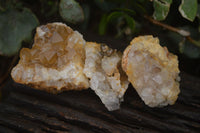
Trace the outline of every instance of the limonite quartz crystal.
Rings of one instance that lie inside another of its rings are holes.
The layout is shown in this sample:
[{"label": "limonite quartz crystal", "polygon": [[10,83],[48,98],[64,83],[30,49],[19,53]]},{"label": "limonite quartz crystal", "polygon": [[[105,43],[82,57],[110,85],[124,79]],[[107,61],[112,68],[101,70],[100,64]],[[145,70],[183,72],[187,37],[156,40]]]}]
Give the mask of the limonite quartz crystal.
[{"label": "limonite quartz crystal", "polygon": [[179,73],[177,56],[174,55],[168,52],[167,48],[160,46],[158,39],[151,36],[141,36],[132,40],[130,45],[126,49],[123,54],[123,55],[119,52],[110,48],[106,45],[93,42],[86,42],[80,33],[61,23],[48,23],[50,24],[40,26],[36,30],[36,34],[34,39],[34,43],[31,49],[27,48],[22,48],[20,52],[20,59],[18,64],[12,70],[11,75],[14,81],[19,83],[28,85],[34,88],[47,91],[53,93],[57,93],[66,90],[79,90],[86,89],[90,87],[99,97],[108,110],[112,111],[120,108],[120,104],[123,100],[123,96],[127,89],[130,81],[144,102],[150,107],[163,106],[170,104],[174,104],[180,91],[179,88]]},{"label": "limonite quartz crystal", "polygon": [[46,25],[43,25],[37,28],[36,33],[34,40],[34,43],[31,49],[27,48],[23,48],[20,52],[20,59],[18,64],[12,69],[11,75],[14,81],[19,83],[28,85],[34,88],[47,91],[52,93],[56,93],[60,92],[64,90],[79,90],[86,89],[91,87],[100,98],[109,111],[119,109],[120,103],[123,99],[123,96],[127,88],[129,83],[126,74],[122,71],[121,64],[121,53],[111,49],[104,45],[88,42],[85,41],[80,33],[61,23],[50,23]]},{"label": "limonite quartz crystal", "polygon": [[178,60],[176,55],[169,53],[166,47],[162,47],[160,46],[158,38],[153,38],[153,36],[141,36],[133,39],[130,44],[126,49],[123,54],[122,61],[122,67],[128,76],[128,79],[132,84],[141,98],[145,103],[147,105],[151,107],[161,107],[170,104],[170,105],[174,104],[178,97],[179,91],[180,93],[179,86],[179,82],[180,78],[179,75]]},{"label": "limonite quartz crystal", "polygon": [[12,69],[11,75],[15,82],[29,85],[37,89],[44,90],[52,93],[56,93],[60,92],[64,90],[77,90],[86,89],[89,87],[89,83],[88,78],[84,75],[83,71],[85,59],[85,50],[84,48],[86,43],[82,36],[79,32],[73,30],[69,27],[64,24],[60,23],[49,23],[49,24],[41,26],[37,28],[36,33],[34,40],[34,43],[31,49],[27,48],[23,48],[20,52],[20,59],[18,64]]},{"label": "limonite quartz crystal", "polygon": [[121,53],[114,50],[103,44],[99,44],[92,42],[87,42],[85,48],[86,52],[86,56],[84,72],[86,75],[90,80],[90,85],[91,89],[95,91],[95,93],[99,96],[101,100],[105,105],[109,111],[112,111],[120,108],[120,102],[123,101],[123,96],[127,88],[129,83],[126,74],[122,71],[121,64],[121,58],[122,54]]}]

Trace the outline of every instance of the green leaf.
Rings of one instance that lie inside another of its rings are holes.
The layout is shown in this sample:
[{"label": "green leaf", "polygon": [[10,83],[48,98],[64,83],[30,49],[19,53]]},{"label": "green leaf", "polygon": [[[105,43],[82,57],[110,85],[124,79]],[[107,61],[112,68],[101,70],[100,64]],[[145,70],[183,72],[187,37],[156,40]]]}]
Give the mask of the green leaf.
[{"label": "green leaf", "polygon": [[10,9],[4,12],[0,12],[0,35],[0,54],[10,56],[18,52],[18,51],[21,47],[21,46],[22,41],[25,41],[31,38],[32,32],[32,31],[39,23],[36,17],[29,9],[25,8],[21,12],[13,9]]},{"label": "green leaf", "polygon": [[200,19],[200,2],[198,5],[197,15]]},{"label": "green leaf", "polygon": [[182,0],[182,1],[179,7],[179,12],[181,13],[182,17],[183,17],[189,20],[189,21],[193,21],[195,18],[197,13],[197,9],[198,5],[197,0]]},{"label": "green leaf", "polygon": [[124,18],[126,20],[127,24],[131,30],[132,31],[134,31],[135,27],[135,20],[133,18],[122,11],[116,11],[114,12],[113,12],[108,15],[103,15],[103,17],[101,19],[99,26],[99,34],[101,35],[105,34],[107,27],[108,23],[120,18]]},{"label": "green leaf", "polygon": [[198,8],[197,15],[198,21],[199,27],[198,25],[198,30],[200,33],[200,4],[198,4]]},{"label": "green leaf", "polygon": [[[200,47],[197,46],[192,43],[185,38],[180,35],[173,32],[168,32],[171,34],[166,35],[169,37],[168,42],[170,45],[173,44],[175,44],[171,46],[173,46],[178,45],[178,49],[176,50],[179,50],[180,53],[185,55],[190,58],[200,58]],[[181,27],[181,29],[188,29],[184,27],[185,28]],[[191,29],[190,32],[192,33],[191,31],[194,29],[190,28]],[[173,51],[175,48],[176,47],[173,47]],[[200,41],[195,41],[198,42],[200,43]],[[171,41],[173,42],[170,42]]]},{"label": "green leaf", "polygon": [[200,48],[192,44],[191,42],[187,41],[186,41],[183,47],[183,53],[187,56],[191,58],[200,58]]},{"label": "green leaf", "polygon": [[106,31],[108,23],[114,21],[114,20],[119,18],[119,17],[127,15],[123,12],[119,11],[114,11],[116,12],[113,12],[108,15],[104,14],[101,19],[99,26],[99,30],[98,30],[100,35],[104,35]]},{"label": "green leaf", "polygon": [[131,17],[129,15],[125,15],[125,18],[128,25],[133,32],[135,28],[135,20]]},{"label": "green leaf", "polygon": [[170,7],[170,6],[172,2],[172,0],[154,0],[153,3],[154,9],[153,18],[160,21],[165,19],[167,17]]},{"label": "green leaf", "polygon": [[103,15],[99,24],[99,29],[98,30],[100,35],[104,35],[106,31],[107,27],[107,15]]},{"label": "green leaf", "polygon": [[125,13],[124,12],[116,11],[114,12],[113,12],[110,14],[109,15],[107,18],[107,22],[110,22],[122,16],[125,16]]},{"label": "green leaf", "polygon": [[59,6],[59,12],[61,16],[63,19],[64,20],[67,22],[69,22],[75,24],[84,20],[84,15],[83,10],[79,4],[80,3],[78,3],[74,0],[61,0]]}]

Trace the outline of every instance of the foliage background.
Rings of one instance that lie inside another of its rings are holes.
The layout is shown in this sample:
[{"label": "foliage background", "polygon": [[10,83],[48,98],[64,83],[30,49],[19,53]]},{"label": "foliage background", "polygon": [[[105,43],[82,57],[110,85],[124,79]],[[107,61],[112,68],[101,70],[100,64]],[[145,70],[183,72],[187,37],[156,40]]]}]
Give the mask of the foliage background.
[{"label": "foliage background", "polygon": [[[52,22],[63,22],[70,26],[74,29],[79,31],[86,36],[90,35],[101,36],[101,38],[110,38],[117,41],[120,40],[122,46],[115,46],[115,44],[107,44],[112,47],[117,48],[122,51],[134,37],[141,35],[147,35],[151,34],[160,38],[161,45],[166,46],[172,52],[178,55],[180,63],[180,69],[195,76],[200,77],[200,0],[36,0],[32,1],[28,0],[0,0],[0,62],[1,60],[0,69],[0,83],[3,84],[8,79],[10,71],[18,60],[18,52],[23,47],[30,47],[33,43],[33,36],[35,32],[35,28],[40,25]],[[103,43],[107,41],[102,40]]]}]

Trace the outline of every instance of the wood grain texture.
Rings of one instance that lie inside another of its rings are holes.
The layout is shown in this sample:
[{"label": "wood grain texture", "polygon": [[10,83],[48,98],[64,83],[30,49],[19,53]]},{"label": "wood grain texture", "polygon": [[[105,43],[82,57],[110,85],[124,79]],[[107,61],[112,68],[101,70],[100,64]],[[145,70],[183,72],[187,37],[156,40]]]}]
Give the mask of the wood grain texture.
[{"label": "wood grain texture", "polygon": [[3,89],[9,94],[0,102],[0,133],[29,132],[34,132],[41,133],[45,132],[54,133],[77,132],[114,133],[127,133],[131,132],[150,133],[165,132],[163,133],[176,132],[190,132],[196,133],[200,131],[200,79],[188,75],[184,73],[181,73],[181,92],[175,105],[169,106],[162,108],[151,108],[145,105],[139,97],[134,89],[130,86],[124,97],[124,101],[121,105],[121,109],[116,111],[110,112],[106,109],[99,99],[92,90],[76,91],[70,91],[55,95],[33,89],[23,85],[17,84],[12,81]]}]

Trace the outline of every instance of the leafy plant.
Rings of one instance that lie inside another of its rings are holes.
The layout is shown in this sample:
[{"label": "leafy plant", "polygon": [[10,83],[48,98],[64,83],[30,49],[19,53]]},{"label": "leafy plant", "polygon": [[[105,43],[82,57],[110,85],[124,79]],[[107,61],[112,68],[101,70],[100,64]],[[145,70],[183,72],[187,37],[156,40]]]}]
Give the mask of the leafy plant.
[{"label": "leafy plant", "polygon": [[0,21],[1,19],[0,26],[0,53],[3,55],[7,55],[9,56],[14,54],[18,52],[18,51],[21,47],[22,41],[27,41],[31,39],[31,35],[32,31],[39,23],[36,17],[29,9],[25,8],[24,7],[22,11],[20,11],[13,9],[9,9],[5,11],[0,13]]},{"label": "leafy plant", "polygon": [[172,3],[172,0],[154,0],[153,3],[154,10],[153,17],[154,19],[159,20],[164,20],[167,16],[169,12],[171,3]]},{"label": "leafy plant", "polygon": [[197,0],[182,0],[182,1],[179,7],[179,11],[183,17],[190,21],[194,21],[195,18],[197,14],[198,3]]},{"label": "leafy plant", "polygon": [[[95,0],[98,1],[97,7],[98,5],[99,7],[104,12],[105,12],[102,16],[99,26],[99,34],[102,35],[106,33],[107,29],[109,29],[110,25],[113,25],[116,29],[117,33],[116,31],[118,37],[121,36],[125,35],[126,38],[128,38],[132,36],[133,34],[138,32],[139,30],[139,25],[140,25],[135,18],[137,14],[145,13],[146,11],[144,7],[146,6],[144,6],[146,2],[145,0],[138,1],[140,0],[132,1],[125,1],[119,0],[114,2],[113,0],[111,5],[111,0],[103,0],[105,1],[99,0]],[[108,7],[104,9],[102,6],[102,5],[106,5],[107,4],[109,5],[103,7]],[[110,8],[107,6],[110,5]],[[99,4],[102,3],[101,5]]]},{"label": "leafy plant", "polygon": [[[126,12],[130,12],[131,14],[135,14],[135,12],[131,10],[130,11],[127,9],[119,9],[119,11],[115,11],[107,15],[104,15],[101,20],[99,27],[99,34],[101,35],[105,34],[106,30],[108,24],[116,20],[117,19],[125,20],[127,24],[130,28],[131,31],[134,31],[135,27],[135,22],[134,18],[127,14]],[[121,29],[120,30],[121,32]]]},{"label": "leafy plant", "polygon": [[[12,56],[13,55],[17,53],[21,47],[23,41],[26,42],[30,41],[32,34],[33,29],[35,29],[39,24],[39,22],[35,14],[29,9],[24,7],[27,3],[28,2],[24,0],[20,1],[14,0],[10,0],[5,2],[1,1],[0,2],[0,32],[1,30],[0,37],[0,55]],[[50,17],[57,13],[59,8],[60,17],[61,16],[64,21],[75,24],[84,20],[84,14],[82,9],[80,5],[74,0],[60,0],[59,4],[57,4],[57,1],[47,0],[49,1],[40,0],[39,3],[35,2],[37,4],[41,5],[42,9],[41,7],[40,13],[46,18]],[[32,4],[31,2],[28,4]]]},{"label": "leafy plant", "polygon": [[59,6],[59,11],[61,16],[65,21],[75,24],[84,20],[84,16],[83,11],[80,5],[74,0],[61,0]]},{"label": "leafy plant", "polygon": [[[102,16],[99,26],[99,34],[101,35],[105,34],[105,33],[109,27],[110,24],[115,25],[116,29],[119,29],[120,25],[117,23],[121,23],[123,22],[125,28],[121,28],[121,29],[116,31],[124,32],[125,34],[127,27],[130,29],[132,37],[136,30],[136,24],[138,24],[138,17],[141,18],[148,20],[154,24],[160,26],[169,30],[177,33],[181,35],[180,38],[181,38],[177,44],[179,47],[179,52],[187,55],[188,57],[193,58],[200,58],[198,55],[199,55],[200,49],[200,41],[198,37],[194,38],[193,39],[193,34],[199,35],[199,33],[196,33],[192,31],[170,26],[170,25],[160,22],[158,21],[165,21],[170,11],[170,7],[173,5],[178,3],[176,0],[176,2],[172,0],[146,0],[138,1],[140,0],[135,0],[133,4],[131,1],[127,1],[130,3],[126,5],[126,1],[117,1],[122,5],[118,6],[111,6],[110,10],[106,10],[105,11],[105,12]],[[196,17],[198,20],[199,26],[200,28],[200,19],[199,15],[198,6],[200,7],[197,1],[198,0],[181,0],[181,2],[177,8],[173,12],[175,11],[179,11],[180,15],[185,19],[191,21],[191,26],[193,21],[194,21]],[[103,6],[104,5],[111,0],[95,0],[99,2],[98,3],[102,2]],[[108,6],[110,3],[104,7],[108,7],[105,9],[109,9]],[[171,23],[177,23],[172,21],[174,20],[172,19],[171,19]],[[153,19],[148,16],[152,15]],[[117,2],[114,4],[112,5],[117,5]],[[103,10],[102,6],[99,8]],[[184,19],[183,22],[181,26],[184,24]],[[171,17],[175,17],[177,16],[173,16]],[[184,25],[188,25],[188,23]],[[150,9],[153,8],[154,10]]]},{"label": "leafy plant", "polygon": [[[179,11],[184,18],[190,21],[193,21],[195,19],[197,12],[198,3],[197,0],[182,0],[180,5],[179,7]],[[155,0],[153,1],[154,9],[154,13],[153,15],[154,19],[158,20],[162,20],[166,19],[167,16],[170,9],[171,3],[172,5],[172,0]]]}]

